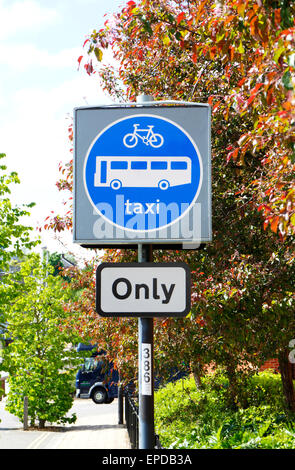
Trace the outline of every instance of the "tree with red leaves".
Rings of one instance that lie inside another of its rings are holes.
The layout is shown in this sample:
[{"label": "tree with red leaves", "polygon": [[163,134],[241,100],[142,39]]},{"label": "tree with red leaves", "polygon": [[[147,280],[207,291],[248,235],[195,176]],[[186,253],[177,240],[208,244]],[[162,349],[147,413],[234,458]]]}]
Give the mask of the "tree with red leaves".
[{"label": "tree with red leaves", "polygon": [[[294,2],[250,0],[198,1],[139,0],[130,2],[98,31],[94,31],[86,41],[90,60],[83,65],[88,73],[97,72],[105,89],[116,99],[134,100],[137,95],[143,92],[156,98],[208,102],[212,107],[213,242],[203,250],[189,253],[155,252],[155,261],[181,260],[189,263],[193,273],[192,310],[190,317],[180,320],[165,319],[155,322],[156,363],[189,361],[198,383],[204,365],[213,362],[224,366],[230,378],[232,403],[238,404],[241,396],[240,377],[248,364],[258,366],[268,357],[279,358],[286,400],[289,408],[295,411],[295,394],[286,359],[289,341],[295,337],[294,296],[294,232],[295,226],[294,203],[294,176],[295,154],[294,125]],[[84,297],[91,320],[98,326],[97,337],[114,338],[109,343],[120,359],[120,367],[129,367],[131,355],[122,356],[124,348],[134,347],[134,320],[95,321],[90,292]],[[111,48],[119,69],[100,65],[105,48]],[[120,251],[106,251],[105,259],[118,261],[130,259],[130,254]],[[71,175],[70,165],[65,171],[69,182]]]}]

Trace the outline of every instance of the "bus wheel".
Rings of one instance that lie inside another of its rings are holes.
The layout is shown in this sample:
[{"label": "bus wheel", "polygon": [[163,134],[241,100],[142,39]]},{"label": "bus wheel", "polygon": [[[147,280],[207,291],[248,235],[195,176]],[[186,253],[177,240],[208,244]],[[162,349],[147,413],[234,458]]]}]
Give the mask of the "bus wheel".
[{"label": "bus wheel", "polygon": [[121,188],[122,186],[122,184],[120,180],[114,179],[116,180],[112,180],[110,184],[111,188],[115,190],[117,190]]},{"label": "bus wheel", "polygon": [[165,190],[169,188],[170,185],[168,181],[166,180],[162,180],[158,183],[158,187],[162,190]]},{"label": "bus wheel", "polygon": [[96,388],[92,393],[91,397],[94,403],[99,404],[105,403],[107,396],[107,395],[106,391],[102,388]]}]

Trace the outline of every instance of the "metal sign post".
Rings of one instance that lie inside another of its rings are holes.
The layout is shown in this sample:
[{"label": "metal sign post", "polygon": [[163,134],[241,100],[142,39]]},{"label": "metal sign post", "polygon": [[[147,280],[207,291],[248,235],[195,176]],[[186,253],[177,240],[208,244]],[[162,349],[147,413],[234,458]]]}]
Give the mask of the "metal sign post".
[{"label": "metal sign post", "polygon": [[[154,354],[153,327],[153,318],[138,318],[138,354],[139,366],[138,370],[139,380],[139,449],[153,449],[155,445],[154,418],[154,363],[153,358]],[[153,258],[152,245],[146,245],[138,244],[138,262],[152,262]],[[151,101],[150,96],[143,95],[137,98],[137,102]]]},{"label": "metal sign post", "polygon": [[[153,358],[154,354],[153,333],[153,318],[141,318],[138,319],[138,333],[139,381],[139,449],[153,449],[155,445],[154,418],[154,371]],[[152,245],[138,245],[138,262],[152,262],[153,255],[152,250]]]}]

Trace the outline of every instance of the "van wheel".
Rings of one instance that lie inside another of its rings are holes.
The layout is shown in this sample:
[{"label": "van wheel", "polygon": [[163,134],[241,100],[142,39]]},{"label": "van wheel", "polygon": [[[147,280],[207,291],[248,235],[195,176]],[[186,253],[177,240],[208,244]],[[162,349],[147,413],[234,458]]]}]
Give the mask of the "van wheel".
[{"label": "van wheel", "polygon": [[92,393],[91,397],[94,403],[99,404],[105,403],[107,396],[107,394],[105,390],[101,388],[96,388]]},{"label": "van wheel", "polygon": [[110,398],[108,397],[107,396],[106,401],[105,403],[109,404],[113,402],[114,400],[114,398]]}]

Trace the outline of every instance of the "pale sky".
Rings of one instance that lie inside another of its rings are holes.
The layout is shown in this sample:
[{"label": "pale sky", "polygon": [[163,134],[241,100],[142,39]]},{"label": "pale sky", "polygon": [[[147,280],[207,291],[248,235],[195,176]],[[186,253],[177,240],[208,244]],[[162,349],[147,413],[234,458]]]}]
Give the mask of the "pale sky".
[{"label": "pale sky", "polygon": [[[101,28],[106,19],[104,14],[119,10],[126,0],[0,0],[0,153],[6,153],[5,163],[9,169],[17,172],[22,184],[13,187],[12,201],[16,204],[36,202],[37,206],[31,210],[32,216],[26,223],[35,226],[43,221],[52,210],[60,214],[63,210],[62,202],[65,196],[57,190],[55,183],[59,177],[58,166],[60,161],[67,162],[70,158],[67,130],[74,107],[110,103],[109,99],[100,88],[96,77],[88,77],[82,66],[78,72],[78,57],[86,52],[82,47],[86,37],[92,30]],[[52,233],[41,232],[42,244],[47,246],[50,251],[63,251],[62,247],[57,244]],[[70,237],[65,238],[70,250],[74,248]]]}]

